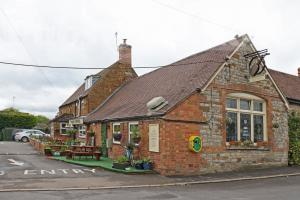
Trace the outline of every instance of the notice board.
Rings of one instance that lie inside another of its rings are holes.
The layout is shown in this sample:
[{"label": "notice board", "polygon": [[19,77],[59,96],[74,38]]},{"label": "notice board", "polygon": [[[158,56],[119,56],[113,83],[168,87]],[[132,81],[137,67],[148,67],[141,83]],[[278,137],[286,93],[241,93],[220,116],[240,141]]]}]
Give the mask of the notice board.
[{"label": "notice board", "polygon": [[149,124],[149,151],[154,152],[159,152],[159,124]]}]

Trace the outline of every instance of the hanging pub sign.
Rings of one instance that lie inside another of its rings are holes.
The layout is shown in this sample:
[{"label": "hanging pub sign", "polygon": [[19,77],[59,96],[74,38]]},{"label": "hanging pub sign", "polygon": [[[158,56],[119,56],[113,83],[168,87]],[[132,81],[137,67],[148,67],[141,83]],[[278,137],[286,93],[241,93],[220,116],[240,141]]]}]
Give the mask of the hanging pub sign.
[{"label": "hanging pub sign", "polygon": [[243,56],[247,59],[249,58],[250,60],[248,64],[249,72],[252,77],[256,76],[262,73],[266,67],[265,60],[264,61],[265,56],[270,55],[270,54],[267,49],[263,49],[265,50],[256,51],[245,55]]},{"label": "hanging pub sign", "polygon": [[76,125],[83,124],[83,118],[74,118],[76,119],[69,120],[69,123],[73,125]]},{"label": "hanging pub sign", "polygon": [[189,141],[189,149],[194,152],[198,153],[199,152],[202,150],[202,137],[200,136],[190,136]]}]

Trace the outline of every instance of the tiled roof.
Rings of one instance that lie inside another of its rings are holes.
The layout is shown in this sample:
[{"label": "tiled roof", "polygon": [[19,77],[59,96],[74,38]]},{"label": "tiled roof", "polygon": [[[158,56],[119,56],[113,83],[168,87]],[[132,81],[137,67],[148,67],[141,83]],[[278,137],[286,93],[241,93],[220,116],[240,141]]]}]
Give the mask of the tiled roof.
[{"label": "tiled roof", "polygon": [[300,77],[285,73],[270,69],[268,69],[272,77],[280,89],[288,99],[297,100],[299,100],[300,102]]},{"label": "tiled roof", "polygon": [[75,117],[71,114],[63,114],[59,116],[56,116],[53,120],[52,118],[51,122],[68,122],[69,120],[74,118]]},{"label": "tiled roof", "polygon": [[[84,83],[67,99],[60,107],[74,102],[78,100],[78,98],[87,96],[89,92],[93,86],[92,85],[90,89],[85,90],[85,83]],[[122,63],[117,62],[113,64],[112,65],[96,74],[98,76],[100,76],[100,79],[104,77],[110,70],[112,68]]]},{"label": "tiled roof", "polygon": [[148,112],[146,104],[153,98],[161,96],[167,100],[168,104],[156,113],[157,115],[166,113],[171,108],[186,98],[198,89],[202,89],[212,76],[225,61],[226,56],[231,55],[238,46],[243,37],[230,41],[200,53],[195,54],[179,61],[146,74],[131,81],[118,90],[104,103],[86,117],[86,122],[90,122],[139,117],[146,117]]}]

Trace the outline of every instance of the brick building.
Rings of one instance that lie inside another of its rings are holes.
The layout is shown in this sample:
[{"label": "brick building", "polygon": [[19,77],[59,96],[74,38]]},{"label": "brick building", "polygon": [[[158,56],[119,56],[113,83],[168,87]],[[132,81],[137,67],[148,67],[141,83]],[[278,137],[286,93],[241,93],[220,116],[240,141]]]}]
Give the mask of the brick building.
[{"label": "brick building", "polygon": [[[101,145],[103,149],[111,159],[123,154],[124,150],[122,146],[129,142],[135,128],[137,128],[142,138],[135,151],[135,156],[142,157],[150,157],[154,162],[154,169],[164,175],[189,175],[220,171],[229,171],[243,168],[254,167],[278,166],[287,165],[288,161],[288,132],[287,113],[289,105],[287,100],[265,67],[260,75],[252,76],[249,71],[249,60],[244,55],[257,51],[248,36],[245,35],[205,51],[198,53],[139,77],[130,81],[119,89],[100,106],[85,118],[88,129],[96,132],[97,138],[97,145]],[[202,140],[202,150],[198,153],[189,150],[189,141],[192,136],[199,136]],[[121,139],[113,138],[113,133],[122,135]]]},{"label": "brick building", "polygon": [[295,111],[300,112],[300,68],[298,68],[298,76],[296,76],[289,74],[273,70],[269,69],[270,73],[274,79],[280,89],[283,93],[287,99],[289,103],[290,109],[291,111]]},{"label": "brick building", "polygon": [[124,43],[119,46],[119,60],[110,66],[96,74],[92,75],[86,77],[84,82],[63,104],[59,107],[59,111],[57,115],[51,122],[51,131],[52,135],[56,138],[67,138],[66,131],[69,128],[66,126],[72,124],[78,131],[77,138],[83,141],[87,140],[86,139],[86,127],[83,123],[83,119],[92,111],[102,103],[119,87],[124,84],[128,81],[138,76],[131,65],[131,46],[126,44],[126,40],[124,40]]}]

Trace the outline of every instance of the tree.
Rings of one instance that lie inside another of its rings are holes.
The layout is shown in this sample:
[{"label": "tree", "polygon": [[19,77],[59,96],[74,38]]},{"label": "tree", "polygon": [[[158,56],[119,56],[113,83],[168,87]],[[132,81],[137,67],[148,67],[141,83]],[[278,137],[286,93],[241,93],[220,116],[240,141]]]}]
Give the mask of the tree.
[{"label": "tree", "polygon": [[47,124],[49,123],[49,119],[47,117],[39,115],[37,116],[32,115],[32,114],[21,112],[18,110],[14,108],[8,108],[1,111],[0,112],[0,130],[4,128],[12,127],[15,128],[20,128],[29,129],[34,127],[38,124]]}]

